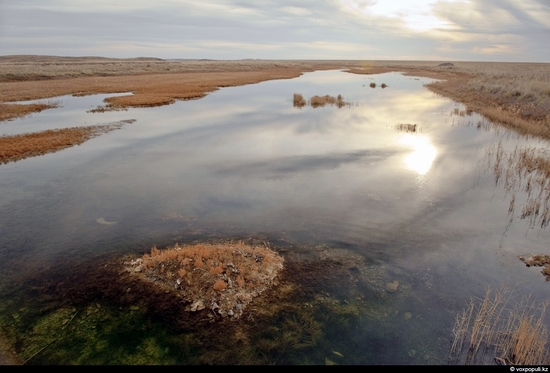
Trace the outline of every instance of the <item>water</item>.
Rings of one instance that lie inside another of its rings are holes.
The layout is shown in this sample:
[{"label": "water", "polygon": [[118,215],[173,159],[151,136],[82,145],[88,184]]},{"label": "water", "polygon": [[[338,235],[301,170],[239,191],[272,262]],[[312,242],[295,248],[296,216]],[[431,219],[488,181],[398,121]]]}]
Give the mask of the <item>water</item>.
[{"label": "water", "polygon": [[[62,107],[0,124],[0,133],[8,134],[136,119],[136,122],[67,150],[0,166],[0,229],[1,321],[9,341],[16,341],[22,358],[32,363],[171,363],[446,364],[455,316],[472,296],[482,297],[485,286],[511,285],[521,294],[545,300],[550,291],[538,269],[524,267],[517,255],[547,253],[548,231],[518,216],[525,192],[515,191],[517,210],[509,214],[511,192],[495,181],[490,150],[498,144],[509,151],[520,145],[548,149],[545,141],[528,139],[494,126],[475,114],[464,114],[462,106],[428,91],[423,85],[431,80],[392,73],[368,76],[328,71],[304,74],[301,78],[223,89],[204,98],[161,107],[102,113],[86,112],[101,103],[105,95],[59,98]],[[273,311],[233,324],[235,338],[211,338],[216,329],[200,331],[175,328],[155,311],[132,307],[99,288],[97,295],[75,296],[79,288],[66,283],[84,281],[85,269],[105,260],[148,251],[151,246],[204,240],[242,238],[266,241],[283,250],[292,280],[304,288],[281,303],[287,307],[264,306]],[[342,95],[347,106],[293,107],[293,93],[300,93],[307,99],[314,95]],[[64,320],[64,325],[73,316],[70,327],[56,329],[44,320]],[[61,336],[44,350],[51,327]],[[416,124],[416,132],[399,131],[398,124]],[[117,224],[97,224],[98,217]],[[399,282],[395,293],[387,286]]]}]

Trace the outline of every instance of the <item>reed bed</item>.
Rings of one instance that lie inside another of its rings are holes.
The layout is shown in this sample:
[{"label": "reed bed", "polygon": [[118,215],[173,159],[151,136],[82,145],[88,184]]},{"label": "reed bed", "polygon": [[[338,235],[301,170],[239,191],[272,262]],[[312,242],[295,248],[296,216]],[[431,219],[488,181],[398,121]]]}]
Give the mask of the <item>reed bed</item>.
[{"label": "reed bed", "polygon": [[10,136],[0,136],[0,164],[4,164],[21,160],[27,158],[54,152],[70,147],[81,144],[86,141],[99,135],[119,128],[124,124],[133,122],[133,120],[118,122],[105,125],[99,125],[83,127],[75,127],[63,129],[57,129],[25,134]]},{"label": "reed bed", "polygon": [[0,102],[47,98],[68,94],[81,94],[134,92],[133,96],[116,97],[108,100],[107,108],[165,105],[177,100],[199,98],[220,87],[248,84],[273,79],[298,77],[302,72],[329,69],[346,69],[349,73],[364,74],[375,74],[398,71],[407,75],[434,78],[439,80],[427,85],[429,89],[467,105],[468,109],[478,112],[490,119],[520,132],[550,138],[550,63],[536,63],[454,62],[454,64],[441,65],[438,61],[376,61],[252,60],[230,61],[199,60],[171,61],[152,58],[122,59],[61,57],[47,56],[0,56]]},{"label": "reed bed", "polygon": [[423,61],[376,61],[371,63],[365,62],[363,66],[349,68],[347,72],[359,74],[375,74],[391,72],[401,72],[406,75],[433,78],[438,80],[426,85],[431,90],[466,105],[468,110],[475,111],[495,122],[525,134],[530,134],[550,139],[550,63],[507,63],[485,62],[456,62],[452,65],[444,66],[439,66],[437,62]]},{"label": "reed bed", "polygon": [[254,60],[238,61],[219,61],[201,60],[169,61],[150,58],[128,59],[87,58],[43,56],[0,56],[0,101],[4,106],[5,120],[30,113],[30,107],[23,113],[11,107],[9,102],[48,98],[64,95],[85,95],[101,93],[113,93],[132,92],[134,95],[108,98],[105,105],[99,111],[132,107],[145,107],[167,105],[179,100],[196,99],[222,87],[236,86],[256,83],[268,80],[293,78],[309,71],[340,68],[342,62],[326,61],[259,61]]},{"label": "reed bed", "polygon": [[518,191],[526,192],[526,200],[522,204],[519,216],[522,219],[529,219],[531,228],[538,224],[542,229],[550,224],[550,155],[547,150],[530,147],[521,148],[517,147],[512,151],[506,151],[500,141],[486,150],[487,167],[493,171],[496,185],[501,183],[510,196],[509,214],[514,215],[518,201],[516,195]]},{"label": "reed bed", "polygon": [[293,106],[299,108],[300,108],[304,107],[307,103],[302,94],[296,93],[293,96]]},{"label": "reed bed", "polygon": [[328,95],[321,96],[315,95],[306,101],[302,94],[295,93],[293,97],[293,107],[301,108],[307,105],[316,108],[323,107],[327,105],[333,106],[334,105],[340,108],[347,106],[351,106],[351,104],[344,101],[342,95],[340,94],[336,97]]},{"label": "reed bed", "polygon": [[51,103],[22,104],[6,104],[0,103],[0,121],[13,119],[13,118],[25,116],[32,113],[39,112],[47,109],[60,107],[56,101]]},{"label": "reed bed", "polygon": [[395,124],[394,128],[396,131],[409,133],[413,133],[420,132],[420,128],[417,124],[401,123],[396,125]]},{"label": "reed bed", "polygon": [[449,363],[516,365],[534,365],[550,363],[550,353],[548,349],[548,330],[545,323],[546,310],[550,302],[537,302],[527,297],[523,297],[521,301],[514,305],[510,305],[512,292],[504,288],[494,290],[487,288],[484,298],[478,301],[471,300],[463,311],[456,316],[449,358]]}]

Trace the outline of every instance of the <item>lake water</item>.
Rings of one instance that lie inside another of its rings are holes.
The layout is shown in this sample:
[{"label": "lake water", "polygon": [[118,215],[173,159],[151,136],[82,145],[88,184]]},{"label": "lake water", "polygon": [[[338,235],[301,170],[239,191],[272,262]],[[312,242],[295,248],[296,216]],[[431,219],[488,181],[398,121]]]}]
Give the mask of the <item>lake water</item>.
[{"label": "lake water", "polygon": [[[27,363],[96,364],[167,363],[446,364],[456,315],[471,297],[483,297],[486,285],[495,288],[503,284],[515,288],[514,299],[530,293],[534,299],[547,299],[550,289],[539,269],[525,267],[517,255],[548,254],[549,233],[537,220],[521,219],[520,212],[529,195],[496,182],[494,168],[495,148],[511,151],[517,147],[548,149],[548,142],[523,137],[494,125],[474,113],[465,113],[462,105],[434,94],[423,86],[431,80],[397,74],[357,75],[336,71],[306,73],[299,78],[221,89],[200,100],[180,102],[168,106],[91,114],[107,95],[57,98],[62,107],[0,124],[0,133],[8,135],[57,128],[109,123],[129,119],[136,121],[73,148],[0,166],[0,297],[0,321],[8,338]],[[56,283],[64,281],[78,265],[90,266],[98,259],[147,252],[152,245],[253,237],[270,243],[299,268],[313,268],[307,275],[314,285],[286,311],[274,311],[272,329],[254,330],[259,321],[249,317],[246,342],[217,343],[220,351],[230,350],[234,357],[205,352],[205,337],[198,332],[174,331],[166,323],[106,298],[76,304]],[[293,93],[306,97],[341,94],[348,106],[293,107]],[[309,343],[281,345],[296,323],[309,329],[296,338]],[[338,264],[334,274],[323,278],[327,261]],[[405,124],[416,124],[415,132],[403,130]],[[98,217],[117,224],[98,224]]]}]

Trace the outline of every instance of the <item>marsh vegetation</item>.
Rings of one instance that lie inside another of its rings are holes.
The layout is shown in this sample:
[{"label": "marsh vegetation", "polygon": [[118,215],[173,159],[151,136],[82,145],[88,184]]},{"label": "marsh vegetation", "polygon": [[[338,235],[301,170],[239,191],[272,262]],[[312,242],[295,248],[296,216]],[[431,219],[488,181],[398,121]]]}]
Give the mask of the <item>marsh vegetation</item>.
[{"label": "marsh vegetation", "polygon": [[[0,83],[2,95],[32,94],[31,85],[47,82],[55,92],[77,92],[75,82],[82,82],[80,94],[96,91],[136,93],[118,97],[70,97],[65,100],[83,102],[0,124],[5,129],[21,135],[67,123],[121,123],[129,115],[136,123],[67,151],[1,167],[0,250],[2,257],[0,291],[0,324],[15,354],[28,364],[440,364],[448,362],[449,342],[454,341],[451,363],[473,362],[514,363],[541,356],[540,340],[544,338],[545,315],[524,311],[542,307],[549,290],[543,278],[516,259],[527,252],[543,254],[549,240],[545,215],[546,185],[545,159],[548,145],[493,124],[468,107],[429,92],[422,86],[434,82],[421,76],[469,79],[467,62],[448,67],[383,62],[386,74],[369,76],[335,71],[314,72],[295,79],[267,80],[302,73],[284,65],[246,70],[255,64],[235,65],[235,73],[222,75],[220,61],[208,63],[212,71],[125,76],[62,77],[43,81],[19,81],[21,92]],[[495,299],[483,289],[504,280],[516,281],[520,290]],[[183,85],[195,82],[201,100],[186,100]],[[209,91],[203,90],[255,80],[263,76],[264,83]],[[351,61],[363,73],[381,70]],[[352,110],[338,110],[338,102],[354,102]],[[419,74],[415,78],[391,72],[397,69]],[[379,87],[387,83],[391,89],[369,89],[371,79]],[[463,315],[452,340],[456,313]],[[315,95],[326,92],[345,92],[345,96]],[[463,305],[472,295],[478,298],[463,311]],[[537,304],[521,297],[532,292]],[[522,353],[525,345],[538,353]],[[542,202],[528,209],[530,199]],[[151,63],[159,69],[165,60]]]},{"label": "marsh vegetation", "polygon": [[511,290],[504,288],[494,290],[488,287],[482,300],[471,300],[463,311],[457,315],[453,333],[453,340],[450,356],[450,363],[514,365],[533,365],[548,364],[550,356],[548,346],[548,339],[549,335],[545,318],[548,301],[539,301],[525,297],[515,304],[511,301]]},{"label": "marsh vegetation", "polygon": [[344,101],[342,95],[340,94],[336,97],[328,95],[321,96],[315,95],[306,101],[302,94],[296,93],[293,96],[293,107],[301,108],[308,105],[314,108],[324,107],[325,105],[333,106],[333,105],[339,108],[346,106],[350,106],[351,104]]},{"label": "marsh vegetation", "polygon": [[86,141],[107,132],[121,128],[124,124],[133,123],[133,120],[125,120],[120,122],[104,125],[100,125],[51,130],[11,136],[0,136],[0,164],[3,164],[41,155],[56,152],[66,148],[81,144]]},{"label": "marsh vegetation", "polygon": [[283,258],[267,248],[259,246],[252,247],[241,242],[218,245],[197,244],[181,247],[177,244],[173,247],[162,250],[153,247],[150,254],[146,254],[139,258],[126,262],[127,270],[137,274],[151,286],[160,286],[168,291],[174,292],[187,303],[184,309],[194,312],[206,309],[216,316],[238,318],[251,301],[272,286],[277,275],[283,268]]}]

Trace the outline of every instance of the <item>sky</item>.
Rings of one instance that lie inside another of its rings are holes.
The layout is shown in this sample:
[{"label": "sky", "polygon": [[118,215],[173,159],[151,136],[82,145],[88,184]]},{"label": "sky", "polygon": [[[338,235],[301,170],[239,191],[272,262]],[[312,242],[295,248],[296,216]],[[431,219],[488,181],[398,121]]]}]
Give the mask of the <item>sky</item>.
[{"label": "sky", "polygon": [[477,61],[550,62],[550,0],[284,0],[0,0],[0,55],[27,54],[69,56],[97,56],[123,58],[140,57],[207,59],[315,59]]}]

